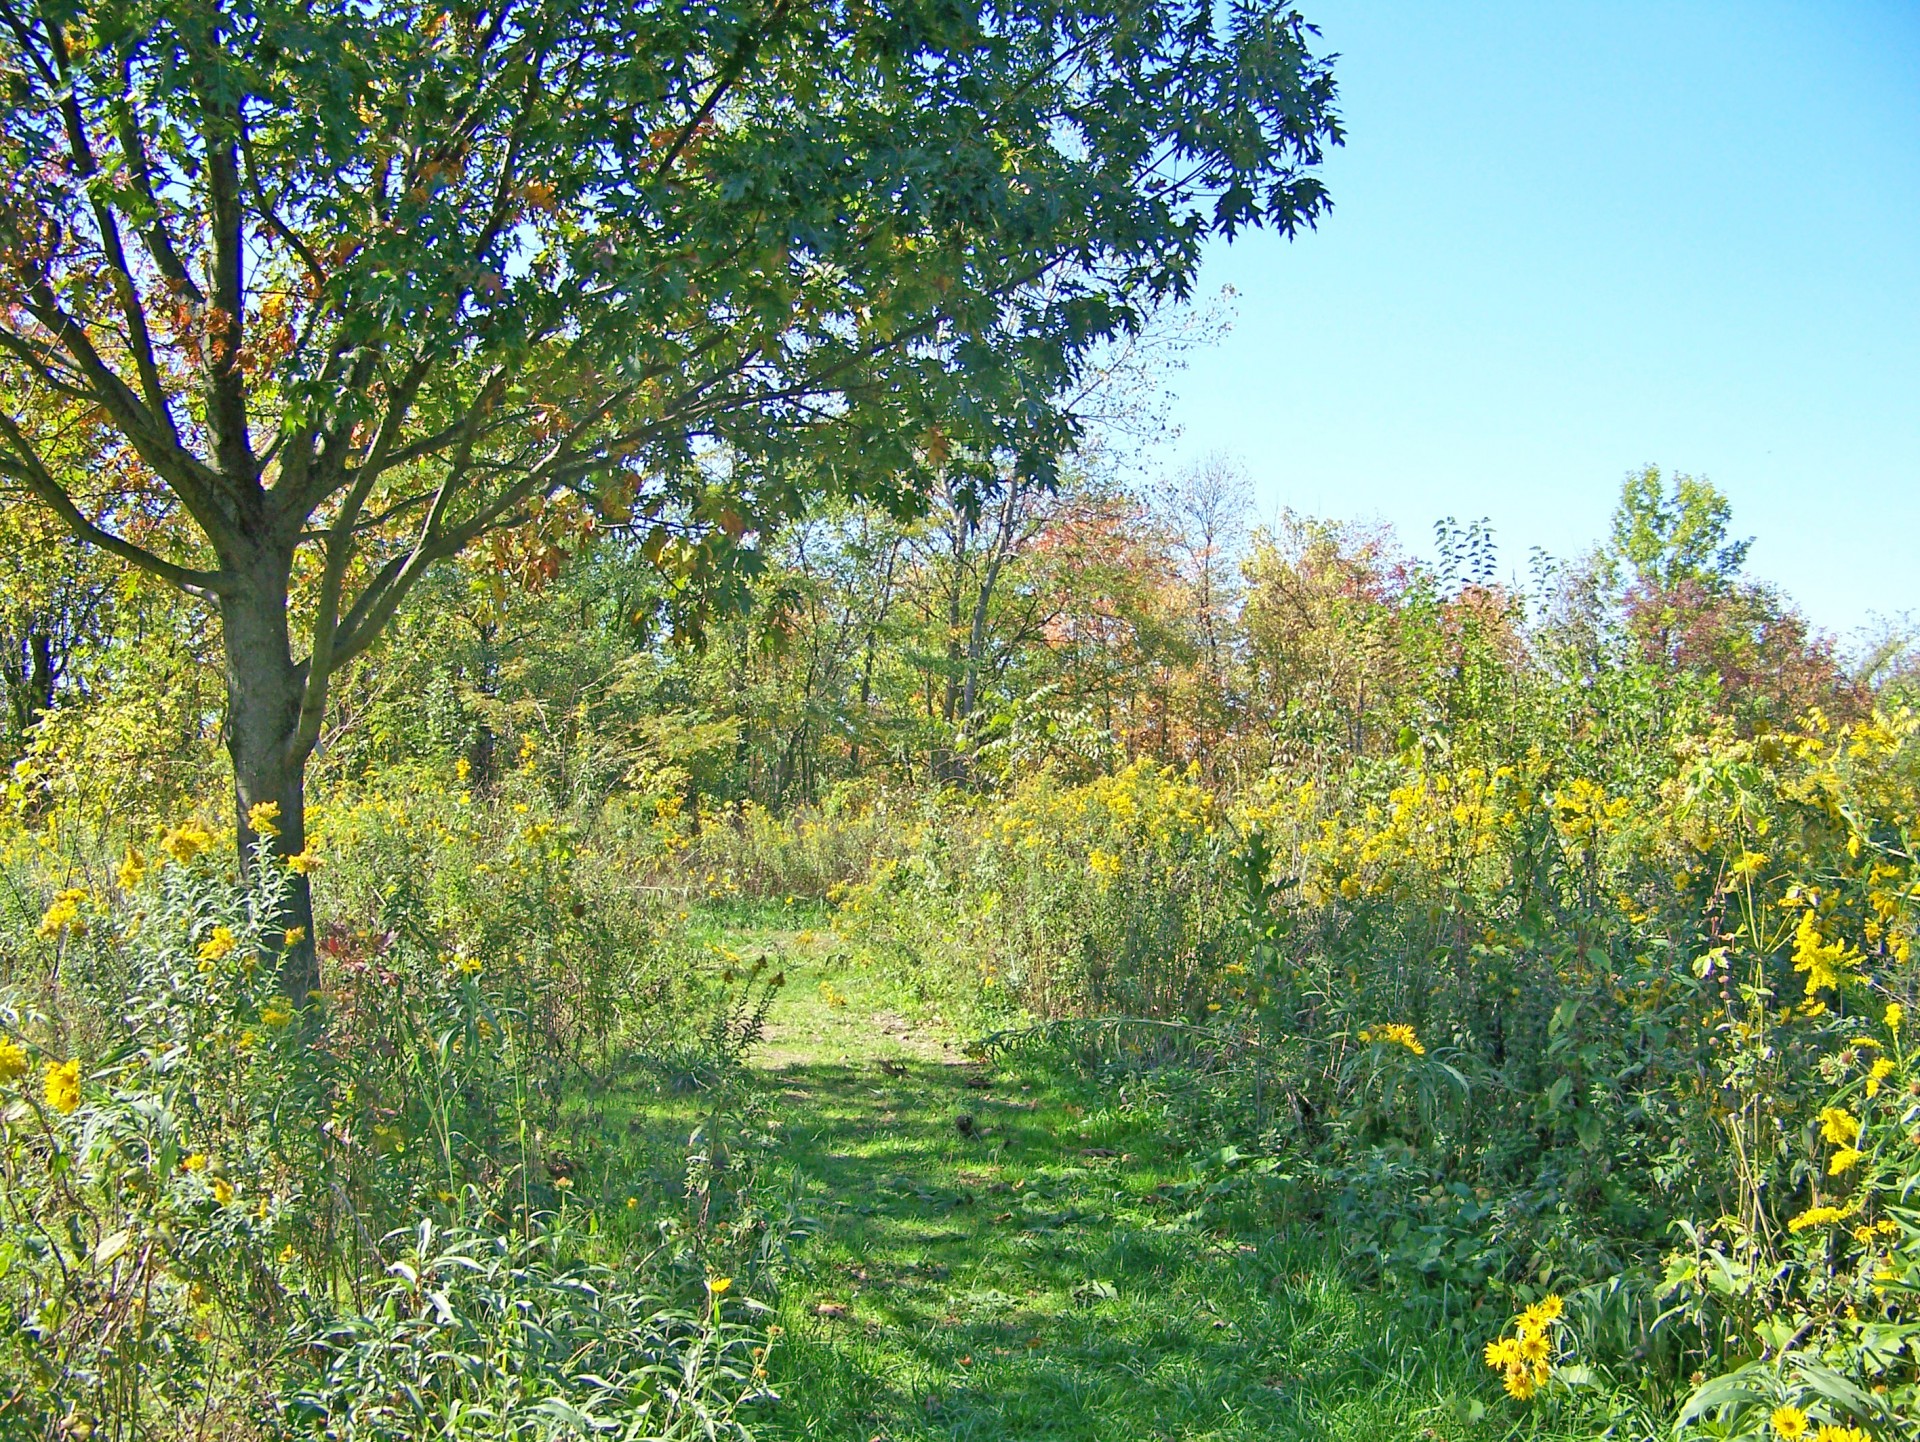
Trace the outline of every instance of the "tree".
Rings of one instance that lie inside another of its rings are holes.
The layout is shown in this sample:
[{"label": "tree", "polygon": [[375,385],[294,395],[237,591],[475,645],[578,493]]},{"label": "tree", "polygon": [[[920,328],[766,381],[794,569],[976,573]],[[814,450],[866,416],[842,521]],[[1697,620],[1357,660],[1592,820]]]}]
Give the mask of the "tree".
[{"label": "tree", "polygon": [[113,597],[113,564],[79,546],[42,507],[22,505],[14,497],[0,497],[0,552],[10,557],[7,573],[0,577],[0,759],[9,759],[25,749],[38,722],[54,708],[60,688],[73,683],[76,653],[100,647]]},{"label": "tree", "polygon": [[1830,638],[1817,634],[1778,592],[1745,576],[1744,567],[1752,542],[1728,538],[1733,513],[1727,497],[1707,479],[1678,474],[1664,484],[1657,466],[1628,475],[1613,520],[1610,543],[1599,553],[1599,574],[1617,593],[1623,623],[1638,651],[1662,673],[1708,677],[1718,692],[1719,708],[1747,730],[1785,726],[1815,706],[1848,715],[1862,703],[1861,693],[1845,676]]},{"label": "tree", "polygon": [[1192,622],[1202,660],[1202,674],[1195,692],[1196,720],[1204,729],[1219,727],[1225,720],[1223,713],[1227,702],[1232,628],[1240,598],[1245,522],[1251,503],[1251,488],[1241,469],[1225,456],[1216,453],[1194,464],[1174,478],[1163,499],[1191,602]]},{"label": "tree", "polygon": [[[239,842],[246,856],[262,805],[279,807],[277,851],[304,850],[304,776],[339,668],[368,649],[426,570],[490,532],[584,512],[638,528],[650,559],[691,599],[738,592],[764,529],[821,494],[869,497],[910,512],[929,469],[1014,467],[1041,479],[1075,427],[1060,397],[1093,345],[1136,326],[1145,308],[1186,294],[1206,240],[1262,223],[1292,234],[1328,203],[1313,168],[1339,136],[1330,63],[1312,52],[1313,30],[1281,0],[1019,0],[653,3],[216,0],[57,0],[33,10],[0,0],[0,62],[7,88],[0,165],[18,178],[0,208],[0,466],[86,540],[206,601],[221,619]],[[282,980],[297,998],[317,982],[305,883],[294,893]],[[158,506],[166,523],[138,541],[123,523]]]},{"label": "tree", "polygon": [[1667,483],[1658,467],[1650,464],[1626,477],[1612,518],[1609,543],[1602,550],[1603,568],[1611,581],[1620,582],[1623,571],[1630,572],[1628,583],[1664,590],[1689,581],[1712,590],[1724,589],[1741,570],[1753,542],[1729,539],[1731,507],[1725,495],[1708,480],[1678,473]]}]

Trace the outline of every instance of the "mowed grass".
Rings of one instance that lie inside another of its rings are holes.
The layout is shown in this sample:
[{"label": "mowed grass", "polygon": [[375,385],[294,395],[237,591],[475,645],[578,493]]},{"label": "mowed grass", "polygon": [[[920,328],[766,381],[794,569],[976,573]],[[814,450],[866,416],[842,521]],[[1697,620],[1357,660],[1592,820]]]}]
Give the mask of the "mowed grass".
[{"label": "mowed grass", "polygon": [[847,964],[789,916],[713,916],[715,945],[774,958],[789,976],[757,1063],[776,1147],[772,1158],[809,1220],[775,1302],[781,1332],[769,1364],[780,1403],[756,1412],[756,1436],[825,1442],[924,1439],[1127,1439],[1420,1439],[1424,1442],[1571,1436],[1503,1401],[1459,1340],[1430,1331],[1388,1300],[1354,1287],[1329,1240],[1303,1231],[1222,1235],[1187,1222],[1180,1186],[1194,1175],[1179,1140],[1159,1128],[1157,1111],[1106,1092],[1068,1067],[1033,1062],[975,1066],[941,1025],[895,1012],[886,986]]}]

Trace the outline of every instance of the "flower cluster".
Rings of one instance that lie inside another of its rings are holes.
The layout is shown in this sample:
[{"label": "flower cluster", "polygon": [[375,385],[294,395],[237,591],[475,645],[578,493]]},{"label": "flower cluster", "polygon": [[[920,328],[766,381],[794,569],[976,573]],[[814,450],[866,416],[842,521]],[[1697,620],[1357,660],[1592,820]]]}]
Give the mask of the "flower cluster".
[{"label": "flower cluster", "polygon": [[1787,1442],[1801,1442],[1801,1438],[1814,1442],[1872,1442],[1870,1435],[1862,1428],[1831,1423],[1821,1424],[1816,1432],[1810,1419],[1802,1409],[1791,1404],[1782,1404],[1771,1411],[1768,1420],[1773,1434]]},{"label": "flower cluster", "polygon": [[59,891],[39,923],[38,934],[42,939],[56,940],[64,933],[83,935],[86,930],[86,924],[81,915],[81,907],[92,899],[86,889],[70,888]]},{"label": "flower cluster", "polygon": [[161,850],[175,862],[184,866],[213,845],[214,837],[208,828],[196,820],[190,819],[165,832],[159,844]]},{"label": "flower cluster", "polygon": [[1425,1056],[1426,1049],[1419,1039],[1413,1026],[1401,1023],[1389,1023],[1377,1027],[1360,1030],[1357,1038],[1364,1044],[1386,1044],[1401,1047],[1417,1056]]},{"label": "flower cluster", "polygon": [[1501,1373],[1505,1391],[1516,1400],[1527,1401],[1550,1381],[1555,1351],[1551,1331],[1563,1314],[1563,1301],[1558,1295],[1550,1294],[1525,1309],[1514,1321],[1514,1335],[1500,1337],[1486,1345],[1484,1356],[1488,1366]]},{"label": "flower cluster", "polygon": [[46,1103],[53,1111],[69,1115],[79,1107],[81,1097],[79,1060],[75,1058],[62,1063],[49,1066],[44,1079],[43,1091]]}]

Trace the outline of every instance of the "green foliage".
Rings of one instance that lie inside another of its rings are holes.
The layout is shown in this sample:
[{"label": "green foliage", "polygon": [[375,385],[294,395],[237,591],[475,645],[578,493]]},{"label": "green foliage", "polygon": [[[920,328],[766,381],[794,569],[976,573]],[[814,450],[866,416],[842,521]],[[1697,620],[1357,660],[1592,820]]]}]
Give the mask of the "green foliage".
[{"label": "green foliage", "polygon": [[300,1365],[290,1381],[286,1413],[294,1435],[383,1439],[490,1437],[554,1439],[615,1435],[628,1439],[737,1438],[749,1436],[735,1414],[763,1394],[764,1331],[727,1319],[728,1310],[750,1315],[755,1304],[731,1302],[717,1279],[699,1308],[679,1311],[645,1290],[645,1276],[569,1256],[568,1237],[550,1228],[524,1238],[421,1222],[400,1247],[360,1312],[322,1324],[294,1342]]},{"label": "green foliage", "polygon": [[1666,589],[1691,580],[1713,588],[1725,586],[1743,565],[1753,542],[1728,538],[1732,510],[1726,496],[1705,479],[1679,474],[1666,483],[1658,467],[1651,465],[1628,476],[1611,523],[1610,543],[1602,555],[1608,568],[1631,573],[1621,579]]},{"label": "green foliage", "polygon": [[[1887,664],[1875,696],[1783,604],[1744,578],[1717,492],[1633,477],[1615,546],[1524,598],[1500,588],[1489,528],[1443,522],[1432,567],[1370,530],[1288,518],[1226,566],[1210,540],[1232,530],[1203,495],[1159,502],[1077,473],[1051,491],[1004,461],[948,468],[922,517],[849,500],[761,538],[751,611],[712,620],[704,648],[670,644],[659,622],[684,600],[646,532],[565,519],[422,578],[382,650],[341,672],[299,851],[257,810],[249,880],[215,861],[225,829],[181,818],[213,787],[214,669],[195,616],[124,590],[81,650],[87,681],[36,718],[8,782],[0,950],[7,1000],[8,1184],[0,1233],[18,1411],[42,1434],[107,1424],[130,1436],[201,1414],[234,1428],[380,1436],[789,1433],[931,1435],[1082,1413],[1213,1427],[1160,1383],[1122,1382],[1089,1319],[1273,1429],[1423,1425],[1454,1432],[1767,1434],[1795,1424],[1897,1436],[1914,1413],[1914,1077],[1896,1005],[1913,1005],[1920,731]],[[1397,1390],[1373,1412],[1245,1381],[1261,1349],[1168,1340],[1168,1326],[1251,1328],[1307,1371],[1276,1309],[1299,1232],[1337,1252],[1343,1311],[1420,1339],[1412,1351],[1339,1343],[1354,1369],[1427,1369],[1444,1403]],[[820,1250],[872,1243],[921,1303],[846,1339]],[[295,1009],[270,974],[287,946],[284,889],[315,877],[320,995]],[[903,1259],[909,1236],[961,1268],[1015,1268],[1059,1307],[1029,1309],[983,1270],[958,1291]],[[971,1043],[976,1061],[919,1093],[918,1069]],[[1169,1304],[1167,1278],[1258,1294]],[[991,1095],[996,1073],[1076,1098]],[[748,1295],[778,1309],[789,1340],[772,1344]],[[998,1319],[1032,1312],[1035,1357]],[[898,1201],[915,1215],[899,1236],[874,1221]]]},{"label": "green foliage", "polygon": [[[297,1013],[279,992],[272,962],[285,873],[262,847],[247,885],[222,877],[210,829],[183,822],[146,857],[129,856],[112,885],[61,887],[8,926],[13,998],[0,1016],[5,1184],[0,1190],[0,1271],[9,1413],[33,1437],[107,1426],[114,1435],[171,1435],[169,1417],[220,1418],[245,1430],[313,1427],[339,1437],[470,1435],[476,1425],[542,1438],[596,1434],[609,1416],[634,1437],[722,1436],[742,1398],[756,1392],[752,1301],[705,1290],[710,1267],[743,1268],[761,1244],[747,1165],[703,1186],[696,1204],[649,1192],[646,1214],[612,1173],[616,1144],[570,1101],[629,1062],[634,1048],[692,1033],[710,994],[717,1002],[710,1076],[734,1074],[764,1012],[698,985],[659,996],[649,1026],[626,1025],[656,949],[648,929],[617,931],[622,912],[598,903],[591,922],[557,826],[533,820],[478,859],[443,825],[431,865],[402,817],[371,800],[342,814],[328,836],[341,906],[322,946],[330,977],[325,1012]],[[16,898],[37,889],[46,855],[31,848],[9,870]],[[639,1224],[664,1200],[681,1215],[647,1244]],[[470,890],[453,879],[458,867],[487,867],[499,880]]]}]

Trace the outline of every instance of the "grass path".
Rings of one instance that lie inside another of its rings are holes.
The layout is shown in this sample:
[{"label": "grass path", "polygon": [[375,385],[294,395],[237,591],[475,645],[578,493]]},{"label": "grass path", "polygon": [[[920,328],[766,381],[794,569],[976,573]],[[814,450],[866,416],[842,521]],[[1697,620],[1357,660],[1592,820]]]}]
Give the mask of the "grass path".
[{"label": "grass path", "polygon": [[762,1437],[843,1442],[979,1439],[1098,1439],[1102,1442],[1220,1439],[1396,1439],[1451,1442],[1515,1435],[1499,1406],[1483,1419],[1484,1381],[1460,1345],[1419,1336],[1411,1320],[1350,1285],[1326,1246],[1311,1236],[1212,1235],[1181,1221],[1189,1166],[1144,1109],[1041,1066],[967,1064],[955,1036],[932,1018],[914,1022],[894,1012],[882,987],[827,957],[805,933],[735,926],[722,939],[746,955],[772,954],[790,977],[756,1060],[772,1102],[778,1161],[815,1224],[780,1297],[773,1383],[784,1399],[756,1427]]}]

